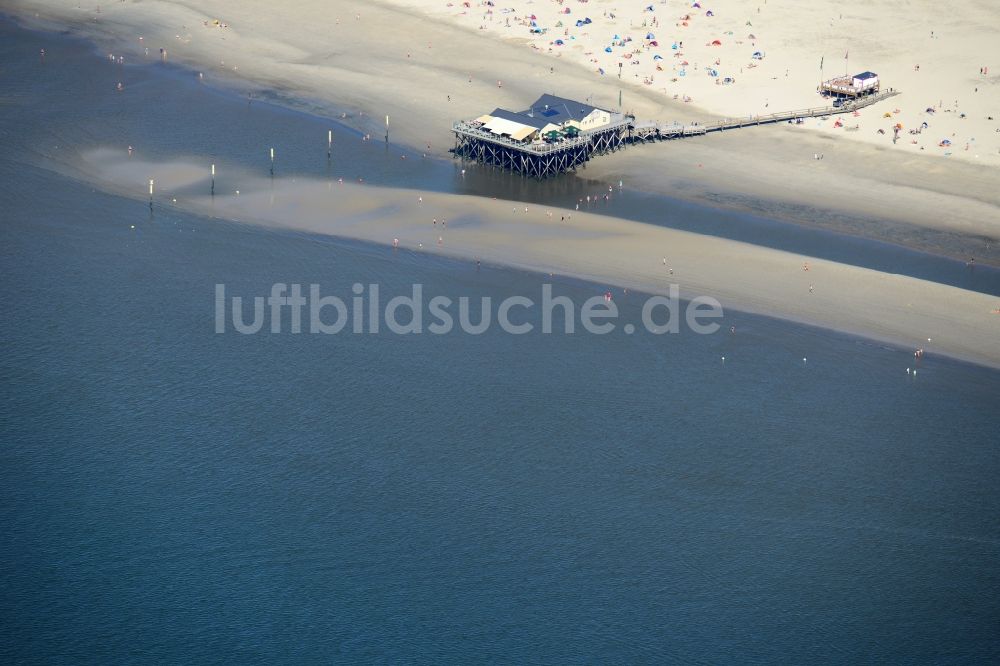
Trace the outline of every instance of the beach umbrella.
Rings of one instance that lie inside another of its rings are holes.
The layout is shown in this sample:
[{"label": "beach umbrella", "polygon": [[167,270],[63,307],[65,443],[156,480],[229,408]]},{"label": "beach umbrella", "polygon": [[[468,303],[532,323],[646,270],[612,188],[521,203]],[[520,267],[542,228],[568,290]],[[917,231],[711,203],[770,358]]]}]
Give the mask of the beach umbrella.
[{"label": "beach umbrella", "polygon": [[563,40],[559,39],[558,39],[556,40],[555,40],[554,44],[560,46],[564,44]]},{"label": "beach umbrella", "polygon": [[706,16],[709,17],[713,17],[714,15],[714,13],[710,10],[709,9],[706,13]]},{"label": "beach umbrella", "polygon": [[658,46],[658,41],[654,40],[652,41],[650,41],[649,44],[651,46]]},{"label": "beach umbrella", "polygon": [[662,56],[658,55],[654,55],[653,60],[661,60],[663,59]]},{"label": "beach umbrella", "polygon": [[655,35],[651,32],[650,32],[646,34],[646,39],[650,40],[655,39]]},{"label": "beach umbrella", "polygon": [[720,40],[716,39],[717,40],[713,40],[711,43],[712,46],[721,46],[722,44],[722,42]]},{"label": "beach umbrella", "polygon": [[605,52],[610,53],[612,52],[612,48],[610,47],[606,47],[604,50]]}]

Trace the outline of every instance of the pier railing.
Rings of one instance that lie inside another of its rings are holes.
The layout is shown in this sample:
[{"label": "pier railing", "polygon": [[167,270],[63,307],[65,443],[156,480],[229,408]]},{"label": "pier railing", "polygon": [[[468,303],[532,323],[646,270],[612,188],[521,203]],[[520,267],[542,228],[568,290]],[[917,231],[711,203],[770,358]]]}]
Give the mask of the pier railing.
[{"label": "pier railing", "polygon": [[815,107],[746,118],[734,119],[726,119],[703,125],[707,131],[715,131],[743,126],[787,121],[802,118],[848,113],[871,105],[900,93],[893,91],[885,91],[853,100],[846,101],[840,106],[830,106]]},{"label": "pier railing", "polygon": [[813,107],[764,115],[728,118],[706,123],[695,123],[687,125],[677,123],[663,124],[653,121],[634,124],[633,129],[638,138],[650,138],[654,136],[665,138],[702,135],[711,132],[806,118],[848,113],[861,109],[899,94],[898,90],[890,90],[847,101],[839,106],[831,106]]},{"label": "pier railing", "polygon": [[582,135],[572,138],[563,138],[558,141],[549,143],[540,143],[516,141],[508,137],[495,134],[467,121],[458,121],[452,124],[454,132],[482,140],[538,155],[543,155],[587,144],[590,140],[589,136]]},{"label": "pier railing", "polygon": [[525,142],[517,141],[505,136],[495,134],[470,121],[457,121],[453,123],[453,132],[459,134],[541,156],[589,144],[596,135],[620,128],[624,129],[629,124],[630,118],[626,116],[616,114],[611,123],[589,131],[582,131],[575,137],[565,137],[553,142]]}]

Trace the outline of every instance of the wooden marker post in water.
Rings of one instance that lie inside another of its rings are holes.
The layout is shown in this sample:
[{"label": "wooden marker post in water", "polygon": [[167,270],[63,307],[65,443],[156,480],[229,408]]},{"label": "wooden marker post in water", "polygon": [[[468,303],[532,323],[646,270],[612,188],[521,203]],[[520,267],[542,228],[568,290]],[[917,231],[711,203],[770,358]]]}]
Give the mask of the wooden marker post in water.
[{"label": "wooden marker post in water", "polygon": [[386,115],[385,119],[386,127],[385,141],[387,145],[389,142],[389,115]]},{"label": "wooden marker post in water", "polygon": [[149,179],[149,206],[151,213],[153,209],[154,180],[153,179]]},{"label": "wooden marker post in water", "polygon": [[270,174],[273,178],[274,173],[274,147],[270,148]]},{"label": "wooden marker post in water", "polygon": [[211,164],[211,195],[214,196],[215,184],[215,164]]},{"label": "wooden marker post in water", "polygon": [[327,150],[328,163],[331,159],[332,153],[332,130],[328,130],[328,152]]}]

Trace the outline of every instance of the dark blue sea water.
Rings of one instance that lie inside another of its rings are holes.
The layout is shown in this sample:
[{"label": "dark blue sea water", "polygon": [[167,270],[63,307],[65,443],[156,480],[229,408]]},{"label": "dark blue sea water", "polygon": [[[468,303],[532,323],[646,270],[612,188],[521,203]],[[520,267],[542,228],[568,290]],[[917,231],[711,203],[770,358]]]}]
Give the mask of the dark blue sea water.
[{"label": "dark blue sea water", "polygon": [[[111,196],[46,170],[46,155],[24,158],[6,150],[0,157],[0,656],[4,663],[814,663],[986,663],[1000,659],[1000,439],[997,435],[1000,373],[929,355],[913,378],[911,352],[773,319],[726,312],[738,335],[505,335],[318,335],[214,333],[214,284],[225,283],[231,295],[266,295],[273,282],[317,283],[343,296],[353,282],[377,282],[386,296],[405,293],[418,281],[428,294],[481,296],[536,295],[547,277],[310,235],[270,231],[158,209],[154,221],[143,203]],[[107,139],[92,122],[25,126],[20,103],[0,106],[0,136],[6,145],[48,147],[51,138],[89,133],[95,146]],[[36,104],[56,104],[60,91],[40,85],[3,93]],[[556,281],[555,291],[581,301],[607,286]],[[638,320],[639,295],[617,295],[624,319]],[[48,37],[50,52],[88,53],[72,41]],[[36,59],[38,34],[15,31],[22,43]],[[111,132],[141,122],[131,112],[115,120]],[[96,67],[80,61],[77,79]],[[9,49],[2,66],[16,70]]]}]

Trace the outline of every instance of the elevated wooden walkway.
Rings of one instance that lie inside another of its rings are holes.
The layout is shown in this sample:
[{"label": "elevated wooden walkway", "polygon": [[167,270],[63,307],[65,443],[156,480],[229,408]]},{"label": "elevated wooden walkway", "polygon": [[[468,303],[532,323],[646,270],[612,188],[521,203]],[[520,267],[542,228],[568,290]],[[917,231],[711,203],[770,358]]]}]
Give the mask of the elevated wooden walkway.
[{"label": "elevated wooden walkway", "polygon": [[728,118],[707,123],[694,123],[687,125],[677,123],[663,124],[653,121],[649,121],[632,124],[630,138],[631,142],[670,139],[704,135],[709,133],[760,125],[791,121],[812,117],[819,117],[853,112],[897,95],[899,91],[889,90],[854,100],[845,100],[841,106],[822,106],[758,116],[751,116],[732,119]]}]

